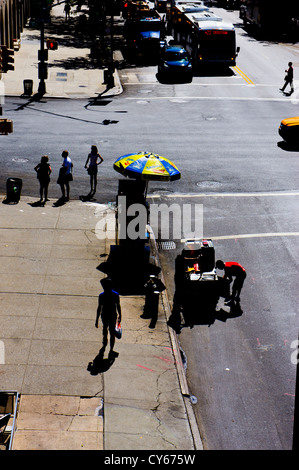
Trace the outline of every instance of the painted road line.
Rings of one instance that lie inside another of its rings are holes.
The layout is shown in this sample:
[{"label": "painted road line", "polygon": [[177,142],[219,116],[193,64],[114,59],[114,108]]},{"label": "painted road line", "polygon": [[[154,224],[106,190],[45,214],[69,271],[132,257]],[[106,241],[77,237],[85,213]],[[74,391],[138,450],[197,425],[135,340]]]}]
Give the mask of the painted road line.
[{"label": "painted road line", "polygon": [[[244,83],[200,83],[191,82],[193,83],[188,83],[187,86],[193,86],[214,87],[212,86],[219,87],[229,87],[244,86]],[[141,85],[156,84],[159,82],[155,81],[149,81],[147,82],[123,82],[123,85]],[[272,86],[276,88],[277,88],[277,85],[269,85],[267,86]]]},{"label": "painted road line", "polygon": [[[216,236],[207,236],[196,239],[197,238],[191,239],[194,240],[201,240],[204,238],[206,239],[219,240],[244,239],[253,238],[261,238],[282,237],[295,237],[299,236],[299,232],[281,232],[275,233],[271,232],[269,233],[265,233],[243,234],[228,235]],[[181,243],[185,243],[188,239],[180,239]]]},{"label": "painted road line", "polygon": [[282,197],[299,196],[299,191],[291,191],[289,192],[265,192],[231,193],[193,193],[189,194],[184,193],[154,194],[148,194],[148,197],[155,198],[191,198],[214,197],[271,197]]},{"label": "painted road line", "polygon": [[240,67],[235,66],[233,67],[232,67],[246,82],[247,83],[251,85],[255,85],[253,81],[240,69],[238,68]]},{"label": "painted road line", "polygon": [[[178,99],[189,100],[204,100],[209,101],[207,100],[230,101],[249,101],[272,102],[287,102],[287,97],[278,98],[264,97],[266,98],[258,97],[240,97],[218,96],[220,97],[212,96],[187,96],[181,95],[183,96],[161,96],[159,97],[147,96],[147,101],[162,100],[173,100],[174,98]],[[299,103],[299,98],[291,98],[291,104],[295,104]],[[135,101],[141,98],[136,96],[134,97],[125,97],[126,100],[135,100]]]}]

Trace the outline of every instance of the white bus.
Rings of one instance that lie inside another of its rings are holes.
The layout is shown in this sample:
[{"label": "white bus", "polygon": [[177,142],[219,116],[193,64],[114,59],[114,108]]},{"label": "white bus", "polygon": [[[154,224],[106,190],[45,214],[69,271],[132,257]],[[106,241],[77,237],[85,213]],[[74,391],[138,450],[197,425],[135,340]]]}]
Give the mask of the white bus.
[{"label": "white bus", "polygon": [[206,64],[232,66],[236,65],[236,60],[239,50],[236,46],[236,35],[234,26],[229,23],[225,23],[222,18],[215,15],[211,11],[193,12],[187,12],[183,5],[173,7],[172,13],[171,28],[171,33],[175,41],[183,45],[189,54],[192,60],[193,66],[208,65]]}]

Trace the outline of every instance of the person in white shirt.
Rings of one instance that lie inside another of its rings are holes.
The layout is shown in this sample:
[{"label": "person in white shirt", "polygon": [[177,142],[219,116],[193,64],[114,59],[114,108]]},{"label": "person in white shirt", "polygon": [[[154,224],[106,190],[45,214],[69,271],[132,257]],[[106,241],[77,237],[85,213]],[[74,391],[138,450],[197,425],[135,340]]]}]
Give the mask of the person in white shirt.
[{"label": "person in white shirt", "polygon": [[62,193],[62,198],[65,202],[69,200],[70,191],[70,187],[69,182],[73,180],[72,171],[73,164],[69,156],[68,155],[68,151],[64,150],[62,153],[63,163],[61,168],[60,169],[59,176],[57,182],[60,185]]}]

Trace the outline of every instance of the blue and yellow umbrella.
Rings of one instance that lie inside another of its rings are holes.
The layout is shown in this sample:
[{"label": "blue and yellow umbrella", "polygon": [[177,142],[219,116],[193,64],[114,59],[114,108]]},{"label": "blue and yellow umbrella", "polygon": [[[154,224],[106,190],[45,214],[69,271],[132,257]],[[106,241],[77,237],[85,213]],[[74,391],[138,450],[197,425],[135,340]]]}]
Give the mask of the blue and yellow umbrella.
[{"label": "blue and yellow umbrella", "polygon": [[114,169],[123,175],[132,178],[148,181],[173,181],[181,178],[181,174],[177,167],[169,160],[164,157],[158,155],[150,152],[136,152],[138,153],[127,154],[120,157],[114,162]]}]

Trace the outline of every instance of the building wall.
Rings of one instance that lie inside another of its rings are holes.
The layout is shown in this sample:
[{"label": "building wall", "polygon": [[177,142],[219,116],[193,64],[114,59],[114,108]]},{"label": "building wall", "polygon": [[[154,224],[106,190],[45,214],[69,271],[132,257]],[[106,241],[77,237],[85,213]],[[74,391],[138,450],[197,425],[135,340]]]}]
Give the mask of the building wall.
[{"label": "building wall", "polygon": [[20,39],[20,35],[22,31],[29,16],[30,8],[30,0],[0,0],[0,45],[5,45],[9,48],[13,48],[13,39]]}]

